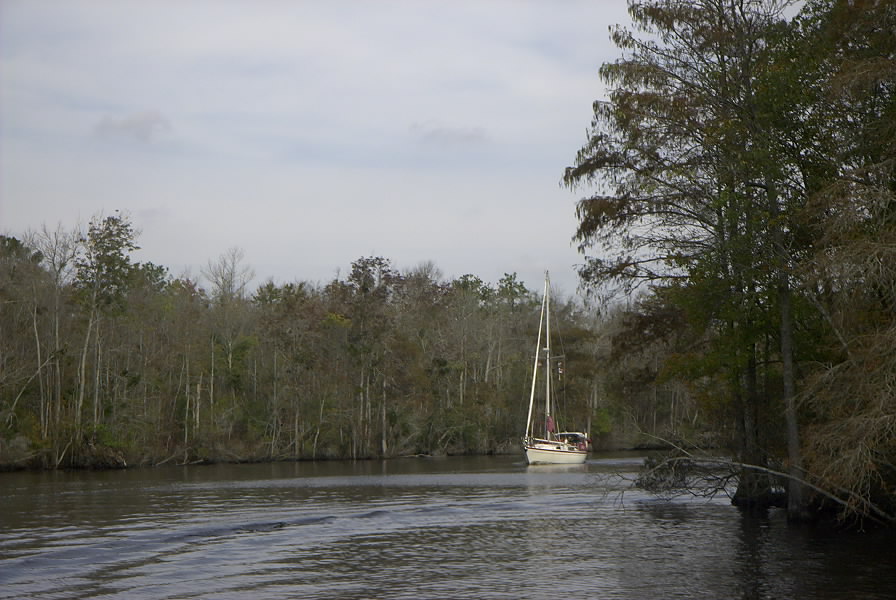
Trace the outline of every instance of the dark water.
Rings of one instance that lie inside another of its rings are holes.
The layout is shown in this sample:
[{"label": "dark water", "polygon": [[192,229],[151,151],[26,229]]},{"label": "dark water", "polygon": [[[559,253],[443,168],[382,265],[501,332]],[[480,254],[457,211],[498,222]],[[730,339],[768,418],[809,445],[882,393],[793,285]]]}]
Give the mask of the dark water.
[{"label": "dark water", "polygon": [[815,528],[788,527],[780,511],[761,517],[744,517],[724,499],[662,501],[628,488],[623,475],[637,468],[637,458],[595,455],[584,467],[526,467],[519,457],[404,459],[390,461],[172,467],[114,472],[0,473],[0,598],[260,598],[535,598],[541,596],[608,599],[705,598],[777,599],[781,598],[864,599],[896,598],[896,537],[885,533],[839,534]]}]

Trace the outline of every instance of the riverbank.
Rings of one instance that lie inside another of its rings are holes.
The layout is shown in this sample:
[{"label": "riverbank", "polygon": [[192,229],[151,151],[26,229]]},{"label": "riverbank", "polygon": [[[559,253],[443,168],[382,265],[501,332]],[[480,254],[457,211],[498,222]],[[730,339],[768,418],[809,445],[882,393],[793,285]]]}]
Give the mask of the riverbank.
[{"label": "riverbank", "polygon": [[[232,441],[226,444],[211,444],[200,446],[177,446],[156,450],[118,445],[105,445],[93,439],[74,451],[70,445],[59,450],[34,448],[24,436],[18,435],[10,441],[0,440],[0,472],[27,470],[35,471],[63,469],[101,470],[172,465],[233,464],[279,462],[301,462],[319,460],[371,460],[418,457],[522,455],[517,440],[506,440],[487,448],[471,448],[451,447],[411,453],[397,453],[386,456],[368,455],[351,456],[332,453],[309,455],[270,454],[270,445],[264,443],[248,444]],[[592,452],[629,452],[634,451],[653,452],[668,449],[661,444],[634,437],[625,446],[620,439],[604,438],[597,447],[592,448]]]},{"label": "riverbank", "polygon": [[18,436],[5,443],[0,438],[0,472],[21,471],[38,471],[64,469],[85,470],[107,470],[140,467],[156,467],[168,465],[239,464],[349,460],[370,460],[403,458],[412,456],[421,457],[508,455],[521,454],[517,444],[510,440],[486,449],[442,448],[427,452],[392,454],[385,456],[367,455],[349,456],[332,453],[309,455],[270,454],[269,444],[259,443],[250,445],[245,443],[211,444],[199,447],[176,446],[158,451],[111,446],[91,441],[74,451],[70,445],[59,451],[48,449],[34,449],[24,436]]}]

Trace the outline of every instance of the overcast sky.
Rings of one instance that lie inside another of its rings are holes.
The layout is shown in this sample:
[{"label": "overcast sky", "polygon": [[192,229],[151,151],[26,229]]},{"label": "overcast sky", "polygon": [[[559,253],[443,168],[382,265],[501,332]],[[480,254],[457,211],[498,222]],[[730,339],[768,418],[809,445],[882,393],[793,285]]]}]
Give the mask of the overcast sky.
[{"label": "overcast sky", "polygon": [[629,23],[624,0],[559,1],[437,0],[380,1],[2,0],[0,4],[0,233],[20,235],[30,228],[85,225],[93,215],[126,211],[140,233],[137,260],[164,265],[175,275],[199,276],[202,267],[234,246],[242,248],[259,284],[270,277],[279,283],[302,280],[324,283],[348,272],[351,262],[363,256],[384,256],[401,270],[432,260],[448,279],[472,272],[491,284],[513,271],[532,288],[540,288],[543,270],[550,269],[554,283],[568,294],[576,289],[575,265],[582,261],[572,242],[578,193],[559,187],[560,177],[584,142],[594,100],[604,95],[596,70],[619,55],[609,39],[608,26]]}]

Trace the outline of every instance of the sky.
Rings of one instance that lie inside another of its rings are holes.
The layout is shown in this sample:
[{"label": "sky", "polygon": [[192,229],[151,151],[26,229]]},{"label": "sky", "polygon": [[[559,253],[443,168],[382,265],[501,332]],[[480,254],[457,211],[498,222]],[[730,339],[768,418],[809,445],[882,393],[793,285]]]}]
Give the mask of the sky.
[{"label": "sky", "polygon": [[254,0],[0,0],[0,234],[22,236],[27,230],[85,227],[91,218],[124,212],[140,232],[135,259],[165,266],[173,276],[201,277],[203,267],[237,247],[255,273],[255,283],[324,282],[347,275],[354,260],[381,255],[402,271],[431,260],[447,280],[471,273],[494,285],[506,273],[515,273],[531,289],[540,289],[544,271],[550,270],[553,287],[572,295],[578,284],[575,266],[584,262],[573,242],[576,200],[588,191],[562,188],[560,178],[586,140],[594,100],[605,96],[597,69],[620,55],[609,38],[609,26],[629,23],[625,0]]}]

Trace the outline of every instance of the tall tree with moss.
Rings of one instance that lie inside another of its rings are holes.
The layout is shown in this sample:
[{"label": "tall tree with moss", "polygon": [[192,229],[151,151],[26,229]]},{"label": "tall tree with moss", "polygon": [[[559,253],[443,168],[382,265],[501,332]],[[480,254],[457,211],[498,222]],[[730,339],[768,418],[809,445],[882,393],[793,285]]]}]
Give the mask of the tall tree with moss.
[{"label": "tall tree with moss", "polygon": [[806,432],[807,469],[818,485],[837,491],[833,495],[841,514],[896,522],[896,443],[896,392],[893,385],[896,369],[892,348],[896,347],[896,4],[881,0],[821,0],[809,3],[800,17],[799,57],[813,69],[805,69],[802,109],[807,153],[815,157],[815,184],[800,220],[813,244],[799,272],[809,298],[826,325],[825,336],[818,338],[826,355],[807,369],[805,402],[813,417]]},{"label": "tall tree with moss", "polygon": [[[609,88],[609,100],[595,102],[589,139],[563,177],[570,189],[593,185],[599,191],[579,201],[577,212],[580,223],[576,235],[581,251],[597,250],[580,272],[587,283],[617,282],[627,291],[646,283],[672,303],[687,308],[691,324],[710,333],[708,364],[720,367],[740,422],[740,451],[743,462],[765,468],[767,457],[758,437],[764,425],[756,422],[758,397],[757,365],[779,362],[789,452],[791,515],[799,518],[804,508],[799,433],[796,420],[790,279],[790,203],[803,197],[789,194],[789,172],[779,168],[773,127],[757,88],[773,67],[776,50],[786,37],[785,2],[736,0],[656,0],[630,3],[630,14],[640,34],[618,27],[611,34],[624,57],[601,67],[600,73]],[[763,502],[770,486],[748,468],[741,473],[741,498],[747,502]],[[775,357],[761,355],[767,335],[779,340]]]}]

